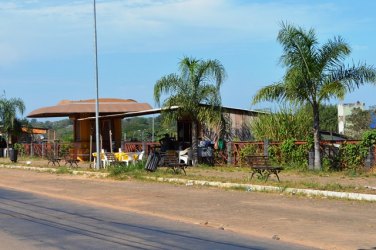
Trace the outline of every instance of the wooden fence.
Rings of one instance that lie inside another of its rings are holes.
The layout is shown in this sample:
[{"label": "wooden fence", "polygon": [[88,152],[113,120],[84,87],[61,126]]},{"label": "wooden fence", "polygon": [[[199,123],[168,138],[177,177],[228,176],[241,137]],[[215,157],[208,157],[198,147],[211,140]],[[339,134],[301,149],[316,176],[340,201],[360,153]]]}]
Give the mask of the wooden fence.
[{"label": "wooden fence", "polygon": [[[279,145],[282,143],[280,142],[258,141],[245,141],[241,142],[227,142],[225,150],[214,149],[214,163],[218,165],[228,164],[229,165],[241,165],[241,152],[246,146],[252,145],[256,147],[259,154],[267,154],[268,146]],[[61,155],[61,151],[63,147],[70,147],[74,148],[74,143],[70,144],[66,144],[49,142],[37,144],[23,144],[24,148],[24,154],[28,156],[41,157],[46,157],[48,152],[54,152],[55,155]],[[147,155],[155,149],[153,148],[160,146],[159,142],[123,142],[122,149],[125,152],[145,151],[145,155]],[[320,141],[321,150],[324,155],[331,155],[335,154],[335,148],[337,148],[344,143],[351,144],[356,144],[360,142],[356,140],[338,141],[327,140],[323,141]],[[306,141],[295,141],[296,146],[306,144]]]}]

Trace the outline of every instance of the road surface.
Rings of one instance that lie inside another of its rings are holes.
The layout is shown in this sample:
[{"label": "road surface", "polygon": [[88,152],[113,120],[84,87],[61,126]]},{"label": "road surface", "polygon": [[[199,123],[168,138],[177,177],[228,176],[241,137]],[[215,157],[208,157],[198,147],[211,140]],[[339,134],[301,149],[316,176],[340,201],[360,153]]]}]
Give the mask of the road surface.
[{"label": "road surface", "polygon": [[105,209],[94,206],[84,205],[29,193],[0,188],[0,235],[1,249],[139,249],[275,249],[311,249],[278,241],[277,236],[273,239],[268,240],[252,237],[241,236],[233,232],[163,219],[156,217],[109,209]]}]

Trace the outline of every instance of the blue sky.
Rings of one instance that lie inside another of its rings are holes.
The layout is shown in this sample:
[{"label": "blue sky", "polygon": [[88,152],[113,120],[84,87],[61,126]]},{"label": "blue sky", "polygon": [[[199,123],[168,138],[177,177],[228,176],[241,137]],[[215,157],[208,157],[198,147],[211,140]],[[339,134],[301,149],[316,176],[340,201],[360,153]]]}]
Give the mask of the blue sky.
[{"label": "blue sky", "polygon": [[[308,29],[314,28],[321,43],[338,35],[342,36],[351,46],[352,52],[348,62],[365,62],[376,67],[376,1],[371,0],[311,1],[298,1],[207,0],[97,0],[97,16],[99,79],[99,97],[128,98],[155,105],[153,98],[153,87],[156,81],[165,75],[178,72],[178,62],[184,55],[202,59],[219,59],[225,68],[228,76],[221,90],[223,105],[242,109],[275,108],[276,104],[266,103],[251,106],[250,101],[258,89],[281,79],[285,70],[278,63],[281,52],[281,47],[276,39],[282,20]],[[62,99],[76,100],[95,99],[93,23],[93,0],[0,0],[0,92],[6,91],[6,98],[18,97],[24,100],[26,107],[25,116],[34,109],[47,106],[53,106]],[[362,101],[368,106],[376,104],[374,96],[376,86],[367,86],[345,96],[344,103]]]}]

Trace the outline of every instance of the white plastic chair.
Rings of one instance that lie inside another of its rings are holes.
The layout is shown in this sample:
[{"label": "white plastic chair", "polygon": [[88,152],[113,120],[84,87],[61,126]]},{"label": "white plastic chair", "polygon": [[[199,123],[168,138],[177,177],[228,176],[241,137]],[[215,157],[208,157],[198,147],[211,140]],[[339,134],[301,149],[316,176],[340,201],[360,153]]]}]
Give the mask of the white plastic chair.
[{"label": "white plastic chair", "polygon": [[130,161],[132,161],[131,157],[125,153],[122,153],[121,156],[121,161],[126,163],[127,167],[128,166]]},{"label": "white plastic chair", "polygon": [[191,158],[191,153],[190,148],[186,148],[185,150],[179,151],[179,161],[180,163],[184,163],[188,165],[188,163]]},{"label": "white plastic chair", "polygon": [[140,161],[142,160],[144,155],[144,151],[141,151],[141,152],[138,156],[137,160]]},{"label": "white plastic chair", "polygon": [[116,161],[116,159],[113,153],[104,153],[103,167],[105,168],[110,165],[114,162]]}]

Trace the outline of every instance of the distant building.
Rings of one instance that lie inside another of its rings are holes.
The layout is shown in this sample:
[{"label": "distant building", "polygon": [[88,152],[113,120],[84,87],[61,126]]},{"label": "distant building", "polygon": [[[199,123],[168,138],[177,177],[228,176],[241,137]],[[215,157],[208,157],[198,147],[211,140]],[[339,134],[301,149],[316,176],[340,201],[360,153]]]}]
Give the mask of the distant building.
[{"label": "distant building", "polygon": [[355,103],[351,103],[339,104],[337,105],[338,113],[338,130],[339,134],[345,134],[345,133],[348,128],[348,121],[346,124],[346,117],[347,117],[352,114],[353,109],[358,108],[362,109],[360,110],[365,110],[365,103],[359,102],[359,101]]},{"label": "distant building", "polygon": [[370,127],[371,129],[375,129],[376,127],[376,105],[371,105],[373,106],[369,106],[369,110],[371,111],[371,123]]}]

